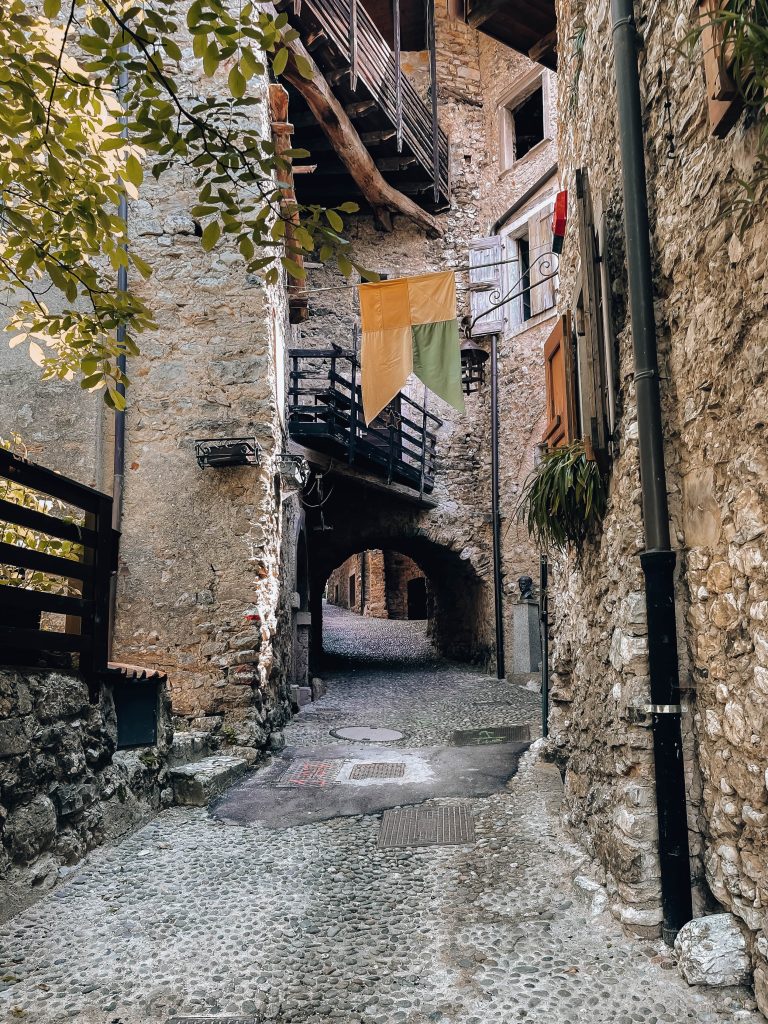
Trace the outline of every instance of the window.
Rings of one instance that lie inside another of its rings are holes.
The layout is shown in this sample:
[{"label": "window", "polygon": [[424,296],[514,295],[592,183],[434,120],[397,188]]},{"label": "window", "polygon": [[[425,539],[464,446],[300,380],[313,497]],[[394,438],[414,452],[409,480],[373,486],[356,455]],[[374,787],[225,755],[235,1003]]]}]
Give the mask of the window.
[{"label": "window", "polygon": [[549,78],[547,72],[536,71],[517,84],[514,92],[499,107],[501,138],[500,168],[502,172],[508,170],[542,142],[550,137],[550,130],[548,110],[549,104]]},{"label": "window", "polygon": [[510,261],[504,265],[505,293],[513,295],[505,308],[508,328],[514,331],[543,314],[552,315],[556,304],[557,278],[552,276],[556,263],[552,255],[552,236],[551,229],[553,201],[549,196],[524,214],[505,229],[504,259]]},{"label": "window", "polygon": [[349,575],[349,608],[354,610],[356,602],[356,577],[354,573]]}]

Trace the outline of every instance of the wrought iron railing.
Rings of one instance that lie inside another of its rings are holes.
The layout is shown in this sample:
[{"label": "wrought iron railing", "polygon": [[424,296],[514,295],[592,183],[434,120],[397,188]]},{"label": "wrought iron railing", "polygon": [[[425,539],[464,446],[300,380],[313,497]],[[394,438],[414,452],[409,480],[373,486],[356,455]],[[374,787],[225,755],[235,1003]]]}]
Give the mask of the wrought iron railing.
[{"label": "wrought iron railing", "polygon": [[293,26],[306,38],[314,37],[319,29],[332,44],[339,57],[349,68],[352,82],[361,84],[386,116],[402,142],[432,176],[435,184],[435,200],[447,202],[450,196],[449,159],[448,138],[437,123],[433,110],[422,99],[408,76],[402,72],[399,61],[363,4],[354,0],[285,0],[277,5],[286,12]]},{"label": "wrought iron railing", "polygon": [[[0,448],[0,495],[9,490],[1,486],[6,481],[72,506],[73,516],[62,517],[43,510],[47,502],[34,502],[34,508],[0,496],[0,562],[6,582],[0,586],[0,664],[44,665],[61,655],[78,654],[78,668],[91,682],[107,671],[109,648],[110,586],[117,564],[118,534],[112,527],[112,498]],[[64,630],[49,629],[41,616],[64,616]],[[49,539],[54,543],[24,543],[23,536]],[[60,546],[75,558],[53,553]]]},{"label": "wrought iron railing", "polygon": [[402,393],[368,426],[363,419],[359,362],[354,352],[335,346],[324,350],[294,349],[289,351],[290,379],[288,410],[289,431],[292,438],[310,449],[324,452],[384,476],[390,483],[395,482],[426,492],[433,490],[435,480],[437,431],[443,422],[423,405]]}]

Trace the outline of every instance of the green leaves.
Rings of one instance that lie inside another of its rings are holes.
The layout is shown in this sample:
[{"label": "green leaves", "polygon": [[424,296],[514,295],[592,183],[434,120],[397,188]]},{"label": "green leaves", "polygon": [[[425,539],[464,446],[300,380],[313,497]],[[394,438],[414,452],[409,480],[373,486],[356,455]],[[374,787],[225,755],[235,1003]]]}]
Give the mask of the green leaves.
[{"label": "green leaves", "polygon": [[202,247],[206,252],[212,249],[221,236],[221,227],[218,221],[211,221],[203,231],[201,241]]},{"label": "green leaves", "polygon": [[[301,206],[284,194],[291,163],[311,156],[299,147],[277,156],[271,135],[261,136],[261,110],[269,66],[278,77],[290,66],[310,79],[311,63],[288,48],[297,35],[284,14],[277,16],[256,4],[230,5],[223,0],[193,0],[185,17],[193,52],[208,79],[193,100],[175,77],[188,45],[171,0],[152,0],[150,4],[107,6],[103,0],[74,0],[73,17],[62,17],[61,0],[42,0],[42,9],[31,0],[6,0],[0,23],[0,288],[19,297],[9,322],[11,344],[23,345],[46,379],[73,380],[87,391],[98,391],[110,408],[122,409],[128,380],[119,365],[120,355],[137,356],[141,334],[157,329],[141,283],[152,274],[141,238],[132,238],[117,211],[122,197],[142,198],[148,171],[155,180],[182,167],[194,193],[184,211],[203,222],[193,228],[205,253],[219,246],[239,255],[247,271],[273,283],[283,278],[304,279],[300,255],[316,251],[324,262],[335,260],[343,274],[367,273],[355,263],[343,235],[344,216],[358,211],[355,203],[343,203],[335,209]],[[115,278],[120,268],[128,269],[128,292],[117,291]],[[121,72],[128,71],[128,86],[120,86]]]},{"label": "green leaves", "polygon": [[604,517],[607,501],[606,485],[597,462],[587,459],[583,441],[577,441],[569,445],[557,447],[544,453],[541,463],[528,477],[516,510],[518,520],[525,523],[528,533],[542,550],[554,547],[563,550],[571,545],[580,552],[592,527]]}]

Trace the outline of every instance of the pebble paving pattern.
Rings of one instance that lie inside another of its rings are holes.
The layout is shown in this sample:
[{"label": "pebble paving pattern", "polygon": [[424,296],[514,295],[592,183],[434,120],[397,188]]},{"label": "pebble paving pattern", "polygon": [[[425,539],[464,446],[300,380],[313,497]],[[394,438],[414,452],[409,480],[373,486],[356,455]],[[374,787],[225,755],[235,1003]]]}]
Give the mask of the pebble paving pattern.
[{"label": "pebble paving pattern", "polygon": [[[675,1024],[761,1021],[745,989],[708,992],[688,987],[670,966],[665,946],[626,938],[612,918],[595,916],[571,886],[571,874],[585,864],[558,824],[559,776],[530,752],[506,792],[471,801],[477,842],[472,845],[388,850],[377,849],[380,816],[351,817],[281,830],[225,825],[198,808],[173,808],[117,846],[97,850],[48,896],[0,929],[0,1020],[100,1024],[165,1022],[174,1015],[249,1016],[256,1020],[307,1024]],[[437,662],[428,651],[428,661],[414,656],[407,671],[375,665],[335,670],[331,691],[318,705],[341,717],[399,728],[424,742],[445,742],[455,728],[536,720],[536,696],[460,667]],[[333,616],[334,636],[371,628],[370,645],[384,637],[400,653],[394,632],[399,625]],[[304,711],[286,732],[291,746],[304,742],[308,731],[328,736],[328,719],[309,725]],[[488,705],[473,713],[472,696]],[[413,644],[425,643],[412,628]]]}]

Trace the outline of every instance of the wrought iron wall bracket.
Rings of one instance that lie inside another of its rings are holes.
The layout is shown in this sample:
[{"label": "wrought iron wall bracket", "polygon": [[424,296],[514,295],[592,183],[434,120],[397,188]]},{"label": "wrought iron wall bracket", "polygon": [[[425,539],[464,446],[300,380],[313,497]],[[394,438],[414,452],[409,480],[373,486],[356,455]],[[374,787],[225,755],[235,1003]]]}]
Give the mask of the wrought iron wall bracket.
[{"label": "wrought iron wall bracket", "polygon": [[[559,272],[559,260],[557,254],[550,252],[542,254],[532,261],[527,272],[514,283],[506,294],[502,294],[502,288],[496,288],[490,292],[489,298],[492,304],[485,310],[473,318],[466,332],[468,337],[471,337],[475,324],[482,319],[514,299],[531,292],[535,288],[556,277]],[[538,280],[529,284],[524,287],[520,287],[529,276],[534,266],[538,268],[540,275]],[[476,286],[471,289],[476,291],[485,290]],[[470,269],[482,270],[482,265]]]}]

